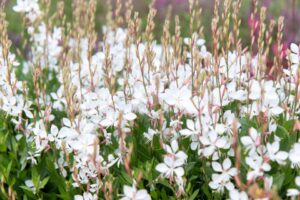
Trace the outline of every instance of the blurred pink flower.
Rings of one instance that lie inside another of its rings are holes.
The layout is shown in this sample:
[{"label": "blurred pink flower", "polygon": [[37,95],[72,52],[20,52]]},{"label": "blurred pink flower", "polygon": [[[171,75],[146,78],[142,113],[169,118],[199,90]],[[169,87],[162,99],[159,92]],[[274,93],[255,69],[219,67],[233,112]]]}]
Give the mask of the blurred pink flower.
[{"label": "blurred pink flower", "polygon": [[287,55],[288,45],[286,42],[284,42],[281,50],[278,49],[278,46],[276,42],[275,42],[272,47],[272,48],[274,55],[276,55],[281,56],[282,60],[284,57],[285,59]]},{"label": "blurred pink flower", "polygon": [[185,11],[188,7],[188,0],[156,0],[155,3],[155,7],[159,10],[157,11],[162,11],[168,8],[169,5],[173,7],[172,8],[173,12],[177,13]]}]

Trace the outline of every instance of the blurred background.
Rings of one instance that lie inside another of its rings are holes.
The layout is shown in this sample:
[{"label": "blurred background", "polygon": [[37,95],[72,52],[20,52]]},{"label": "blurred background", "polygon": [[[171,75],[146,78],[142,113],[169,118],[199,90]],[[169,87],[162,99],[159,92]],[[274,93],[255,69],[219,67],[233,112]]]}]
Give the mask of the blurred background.
[{"label": "blurred background", "polygon": [[[279,16],[284,16],[285,19],[284,38],[285,45],[289,45],[291,42],[300,43],[300,0],[258,0],[259,7],[263,6],[267,7],[267,21],[272,19],[277,20]],[[155,34],[156,38],[159,42],[166,13],[169,6],[172,6],[172,16],[179,15],[181,23],[182,29],[181,31],[183,36],[190,36],[189,29],[188,0],[155,0],[155,7],[158,11],[156,18],[155,17],[156,23]],[[13,43],[17,45],[20,39],[20,35],[22,28],[22,17],[13,11],[12,7],[16,4],[16,0],[0,0],[0,2],[5,4],[5,9],[7,14],[7,18],[9,22],[9,34]],[[240,33],[245,45],[250,42],[250,35],[249,26],[251,25],[250,20],[250,14],[253,9],[252,0],[242,0],[242,6],[240,11],[240,15],[242,22],[240,29]],[[202,16],[201,20],[204,25],[205,40],[210,40],[210,33],[212,14],[213,14],[214,0],[198,0],[202,8]],[[114,5],[116,0],[98,0],[97,8],[96,25],[97,31],[101,34],[101,28],[104,23],[105,25],[105,15],[107,6],[106,2],[109,1]],[[144,28],[146,24],[146,18],[148,11],[148,5],[151,0],[133,0],[134,4],[134,9],[140,12],[140,16],[142,17],[142,24]],[[65,12],[70,22],[72,18],[72,0],[65,0]],[[57,0],[50,0],[52,5],[51,10],[55,12]],[[174,23],[171,23],[171,29],[174,29]],[[121,0],[124,4],[126,0]],[[224,2],[221,0],[221,4]]]}]

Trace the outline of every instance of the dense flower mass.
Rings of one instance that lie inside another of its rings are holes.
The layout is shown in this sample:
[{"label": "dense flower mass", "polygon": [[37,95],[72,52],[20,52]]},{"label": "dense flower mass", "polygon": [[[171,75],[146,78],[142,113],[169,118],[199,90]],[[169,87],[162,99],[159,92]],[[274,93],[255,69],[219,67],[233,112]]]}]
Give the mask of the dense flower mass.
[{"label": "dense flower mass", "polygon": [[[238,38],[237,9],[242,1],[228,1],[234,10],[231,16],[225,11],[221,20],[216,11],[212,24],[212,48],[205,47],[207,43],[202,37],[201,28],[196,29],[191,26],[191,37],[181,38],[178,17],[175,24],[175,36],[169,32],[169,19],[165,22],[161,42],[155,41],[153,36],[155,9],[150,6],[145,33],[140,30],[140,17],[132,12],[130,3],[126,4],[127,15],[111,21],[103,29],[103,37],[98,40],[92,23],[95,1],[75,1],[74,22],[68,25],[59,10],[55,16],[57,20],[48,21],[49,10],[37,0],[18,0],[12,9],[26,17],[26,41],[29,47],[29,56],[23,59],[15,54],[6,33],[5,15],[1,13],[0,80],[0,108],[14,128],[16,141],[26,141],[26,151],[17,156],[25,156],[20,165],[34,168],[33,174],[25,174],[21,188],[26,196],[50,198],[46,193],[47,185],[61,181],[57,194],[61,199],[68,199],[68,194],[71,190],[76,200],[108,199],[138,200],[165,199],[169,196],[180,198],[205,199],[229,198],[233,200],[294,198],[300,198],[300,147],[299,132],[300,98],[299,75],[300,52],[299,45],[292,43],[285,58],[275,56],[271,66],[266,63],[269,56],[270,35],[274,32],[271,25],[268,30],[263,18],[265,9],[261,11],[260,27],[258,40],[251,43],[251,48],[243,50]],[[46,156],[55,166],[41,172],[42,167]],[[226,30],[230,27],[227,18],[233,21],[234,33],[227,34]],[[279,21],[276,42],[280,47],[281,30]],[[255,42],[259,52],[251,52]],[[56,176],[47,175],[56,171]],[[122,18],[126,25],[121,27]],[[191,24],[198,23],[191,18]],[[191,11],[191,15],[195,17],[195,11]],[[190,1],[191,10],[194,4]]]}]

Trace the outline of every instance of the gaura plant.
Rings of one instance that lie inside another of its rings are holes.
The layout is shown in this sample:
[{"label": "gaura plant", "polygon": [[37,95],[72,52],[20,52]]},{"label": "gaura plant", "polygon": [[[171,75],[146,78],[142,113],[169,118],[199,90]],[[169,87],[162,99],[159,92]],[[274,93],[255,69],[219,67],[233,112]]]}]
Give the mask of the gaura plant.
[{"label": "gaura plant", "polygon": [[[251,38],[248,46],[242,46],[242,39],[239,35],[241,0],[215,1],[214,12],[210,27],[202,27],[201,9],[197,1],[189,0],[189,24],[185,25],[191,34],[184,38],[181,33],[182,25],[178,16],[173,20],[168,14],[165,20],[160,40],[155,39],[155,16],[154,1],[150,4],[147,18],[143,21],[139,14],[133,11],[133,5],[131,0],[122,4],[120,0],[113,6],[107,1],[108,13],[100,35],[95,28],[97,0],[73,0],[71,17],[66,17],[63,1],[59,1],[55,13],[49,11],[54,2],[47,0],[17,0],[13,10],[21,15],[23,19],[21,46],[13,45],[8,38],[7,25],[14,21],[7,21],[4,7],[0,12],[0,108],[1,112],[0,141],[0,195],[2,199],[70,199],[83,200],[106,199],[140,200],[157,199],[230,199],[235,200],[258,199],[300,199],[300,158],[299,123],[300,107],[299,69],[300,57],[299,45],[292,43],[288,49],[283,49],[284,19],[266,21],[266,7],[259,8],[257,1],[253,1],[255,8],[251,16],[252,25],[249,31]],[[209,31],[212,40],[205,40],[203,31]],[[277,48],[276,53],[270,50],[274,43]]]}]

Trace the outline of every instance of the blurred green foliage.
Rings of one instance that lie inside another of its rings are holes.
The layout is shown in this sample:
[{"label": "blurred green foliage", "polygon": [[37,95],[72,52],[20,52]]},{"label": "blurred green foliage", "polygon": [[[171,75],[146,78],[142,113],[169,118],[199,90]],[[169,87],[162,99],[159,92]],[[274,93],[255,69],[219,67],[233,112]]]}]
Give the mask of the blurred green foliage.
[{"label": "blurred green foliage", "polygon": [[[293,0],[281,1],[283,0],[259,0],[259,6],[260,8],[263,4],[267,5],[268,13],[268,20],[273,19],[277,19],[281,14],[282,16],[284,9],[292,12],[296,11],[297,13],[300,9],[300,1],[295,1],[295,7],[293,7]],[[22,31],[22,20],[23,22],[22,16],[14,12],[12,8],[16,4],[16,0],[11,0],[6,3],[6,7],[7,19],[9,23],[9,32],[12,40],[16,39]],[[199,0],[202,8],[202,18],[200,19],[204,27],[205,38],[209,41],[211,38],[210,30],[211,28],[211,21],[213,13],[213,0],[211,1]],[[251,10],[251,0],[242,0],[242,6],[240,12],[240,17],[242,21],[240,29],[240,34],[244,41],[250,41],[250,33],[248,25],[248,18],[250,14]],[[101,34],[101,28],[104,23],[105,25],[105,17],[107,6],[107,1],[116,2],[113,0],[97,0],[97,11],[95,20],[96,30]],[[149,0],[133,0],[135,10],[139,11],[140,15],[142,18],[142,26],[145,27],[147,18]],[[167,6],[163,8],[158,8],[158,12],[156,18],[155,17],[156,23],[155,34],[156,40],[160,41],[164,19],[167,8]],[[179,15],[182,27],[181,31],[183,36],[185,37],[190,35],[189,30],[189,15],[186,8],[185,10],[183,6],[179,13],[178,10],[175,14]],[[72,0],[63,0],[65,4],[64,11],[66,15],[68,21],[72,21]],[[54,13],[57,7],[58,0],[51,0],[51,12]],[[174,20],[171,21],[171,32],[174,31]],[[174,17],[170,18],[174,19]]]}]

